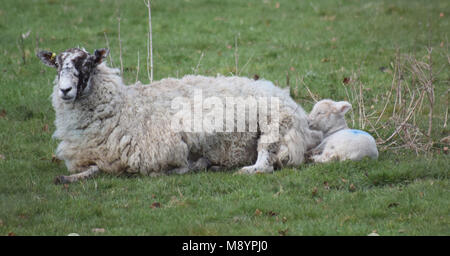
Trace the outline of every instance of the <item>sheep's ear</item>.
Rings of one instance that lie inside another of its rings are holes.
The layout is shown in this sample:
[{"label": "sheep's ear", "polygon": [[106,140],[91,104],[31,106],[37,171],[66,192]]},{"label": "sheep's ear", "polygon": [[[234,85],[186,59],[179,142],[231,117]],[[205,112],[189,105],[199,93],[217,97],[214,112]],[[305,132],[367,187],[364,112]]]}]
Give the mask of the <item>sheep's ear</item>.
[{"label": "sheep's ear", "polygon": [[95,50],[94,55],[95,56],[94,63],[97,65],[101,64],[106,58],[109,53],[109,49],[105,48],[103,48]]},{"label": "sheep's ear", "polygon": [[352,107],[350,103],[346,101],[338,101],[340,102],[335,102],[333,107],[334,107],[335,112],[341,114],[341,115],[345,115],[345,113],[349,111]]},{"label": "sheep's ear", "polygon": [[37,57],[46,65],[50,67],[56,68],[57,67],[56,60],[56,55],[55,53],[43,50],[37,53]]}]

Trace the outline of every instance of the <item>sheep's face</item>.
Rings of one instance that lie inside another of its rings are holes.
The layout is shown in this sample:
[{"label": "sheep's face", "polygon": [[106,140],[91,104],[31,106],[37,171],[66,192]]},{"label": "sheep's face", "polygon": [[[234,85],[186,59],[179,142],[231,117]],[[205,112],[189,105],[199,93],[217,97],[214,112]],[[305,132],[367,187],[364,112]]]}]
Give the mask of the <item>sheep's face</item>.
[{"label": "sheep's face", "polygon": [[108,53],[108,49],[100,49],[95,51],[94,55],[89,54],[86,50],[77,48],[71,48],[57,55],[54,53],[46,51],[40,51],[37,55],[45,65],[56,68],[58,69],[57,84],[56,82],[58,96],[65,102],[72,102],[81,97],[89,93],[90,89],[90,85],[89,80],[96,66],[102,63]]},{"label": "sheep's face", "polygon": [[340,125],[346,125],[344,116],[347,111],[351,109],[351,104],[345,101],[336,102],[328,99],[319,101],[315,104],[313,108],[308,117],[308,123],[311,129],[323,131],[325,133]]}]

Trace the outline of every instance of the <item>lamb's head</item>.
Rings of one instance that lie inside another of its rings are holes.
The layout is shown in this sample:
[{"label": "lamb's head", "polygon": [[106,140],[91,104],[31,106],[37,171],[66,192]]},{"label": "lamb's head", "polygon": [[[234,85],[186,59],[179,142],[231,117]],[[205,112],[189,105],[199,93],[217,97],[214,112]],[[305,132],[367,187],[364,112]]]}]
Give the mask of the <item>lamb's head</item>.
[{"label": "lamb's head", "polygon": [[352,106],[349,102],[345,101],[341,101],[337,102],[328,99],[324,99],[316,103],[313,108],[308,117],[308,123],[311,129],[323,131],[325,137],[333,132],[343,129],[348,128],[344,116],[346,112],[350,110]]},{"label": "lamb's head", "polygon": [[85,95],[89,94],[90,89],[90,78],[96,67],[103,62],[110,50],[104,48],[96,50],[93,55],[87,52],[86,50],[77,48],[72,48],[57,54],[45,50],[37,52],[37,55],[45,65],[52,67],[57,69],[58,73],[56,84],[58,88],[58,96],[65,102],[72,102]]}]

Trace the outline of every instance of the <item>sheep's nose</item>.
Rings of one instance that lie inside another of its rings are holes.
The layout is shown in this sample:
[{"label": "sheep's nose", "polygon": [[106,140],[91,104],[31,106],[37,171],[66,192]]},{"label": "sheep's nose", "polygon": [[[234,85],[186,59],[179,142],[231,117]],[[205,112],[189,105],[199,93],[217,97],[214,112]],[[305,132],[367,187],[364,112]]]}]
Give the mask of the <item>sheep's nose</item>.
[{"label": "sheep's nose", "polygon": [[68,92],[71,91],[72,88],[71,87],[64,89],[60,89],[63,94],[63,95],[67,95]]}]

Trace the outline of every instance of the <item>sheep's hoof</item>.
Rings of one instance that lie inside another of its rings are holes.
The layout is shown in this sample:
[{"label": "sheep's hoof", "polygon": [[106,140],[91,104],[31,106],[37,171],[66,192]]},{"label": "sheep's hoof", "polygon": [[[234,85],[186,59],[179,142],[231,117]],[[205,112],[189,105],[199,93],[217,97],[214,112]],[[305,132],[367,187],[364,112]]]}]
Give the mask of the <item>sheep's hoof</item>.
[{"label": "sheep's hoof", "polygon": [[56,185],[65,184],[69,183],[65,177],[66,176],[61,175],[56,177],[55,176],[54,183]]}]

